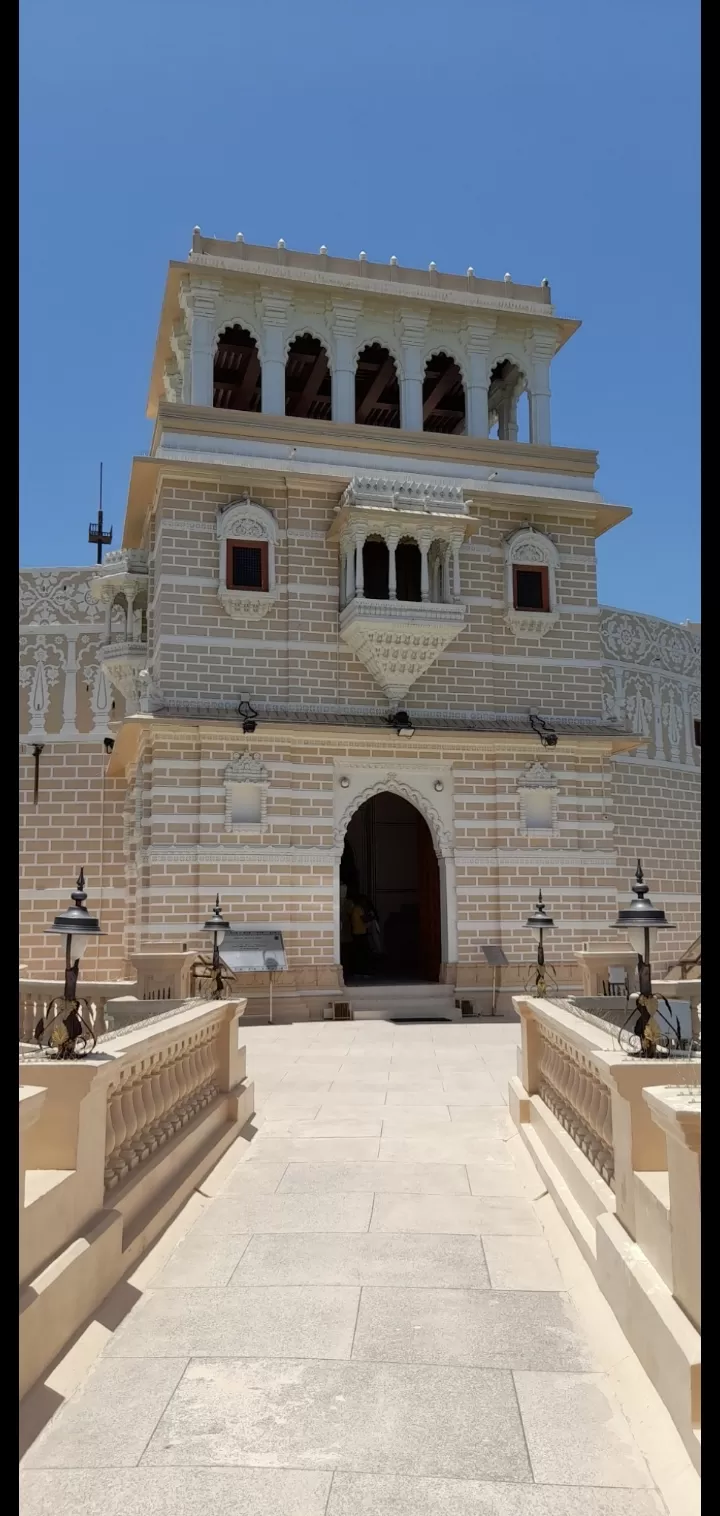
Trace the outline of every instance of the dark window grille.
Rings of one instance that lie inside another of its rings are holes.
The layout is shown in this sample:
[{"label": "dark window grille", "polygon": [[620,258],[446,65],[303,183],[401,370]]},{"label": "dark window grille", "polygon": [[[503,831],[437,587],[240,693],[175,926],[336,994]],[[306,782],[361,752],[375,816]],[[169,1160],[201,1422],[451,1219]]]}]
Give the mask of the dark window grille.
[{"label": "dark window grille", "polygon": [[268,586],[267,555],[268,551],[266,543],[257,544],[238,541],[229,541],[227,548],[227,584],[229,588],[267,590]]}]

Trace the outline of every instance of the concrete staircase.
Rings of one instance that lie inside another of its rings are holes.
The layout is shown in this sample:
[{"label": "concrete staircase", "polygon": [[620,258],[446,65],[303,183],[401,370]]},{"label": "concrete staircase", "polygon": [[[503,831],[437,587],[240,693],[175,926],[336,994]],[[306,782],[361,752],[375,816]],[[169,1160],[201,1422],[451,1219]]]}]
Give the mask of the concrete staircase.
[{"label": "concrete staircase", "polygon": [[373,985],[348,987],[344,994],[349,1002],[356,1020],[378,1019],[391,1020],[442,1020],[453,1021],[462,1019],[460,1010],[455,1008],[455,990],[453,986],[434,984],[405,985],[401,984]]}]

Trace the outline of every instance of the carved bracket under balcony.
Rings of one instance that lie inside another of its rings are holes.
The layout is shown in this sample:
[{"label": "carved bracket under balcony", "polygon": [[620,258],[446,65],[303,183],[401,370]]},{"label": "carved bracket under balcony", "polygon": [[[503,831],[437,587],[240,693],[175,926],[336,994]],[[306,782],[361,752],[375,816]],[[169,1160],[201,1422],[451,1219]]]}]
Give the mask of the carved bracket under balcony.
[{"label": "carved bracket under balcony", "polygon": [[148,648],[145,641],[126,641],[111,642],[99,648],[99,662],[114,687],[118,689],[125,699],[127,715],[155,710],[162,704],[162,699],[147,669]]},{"label": "carved bracket under balcony", "polygon": [[358,598],[351,601],[340,615],[340,638],[364,664],[391,702],[404,699],[409,689],[427,670],[464,627],[466,616],[465,606],[458,604],[431,604]]}]

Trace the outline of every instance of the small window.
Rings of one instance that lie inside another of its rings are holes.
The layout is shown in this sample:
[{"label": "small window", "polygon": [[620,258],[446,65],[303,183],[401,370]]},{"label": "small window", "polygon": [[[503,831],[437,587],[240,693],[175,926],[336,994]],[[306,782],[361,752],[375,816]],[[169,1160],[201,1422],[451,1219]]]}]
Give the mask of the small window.
[{"label": "small window", "polygon": [[700,719],[694,719],[694,742],[696,747],[701,748],[701,723]]},{"label": "small window", "polygon": [[227,543],[227,587],[231,589],[251,589],[264,591],[268,590],[268,543],[248,541],[230,540]]},{"label": "small window", "polygon": [[513,566],[513,601],[515,610],[528,611],[549,611],[549,585],[548,570],[546,566],[533,567]]}]

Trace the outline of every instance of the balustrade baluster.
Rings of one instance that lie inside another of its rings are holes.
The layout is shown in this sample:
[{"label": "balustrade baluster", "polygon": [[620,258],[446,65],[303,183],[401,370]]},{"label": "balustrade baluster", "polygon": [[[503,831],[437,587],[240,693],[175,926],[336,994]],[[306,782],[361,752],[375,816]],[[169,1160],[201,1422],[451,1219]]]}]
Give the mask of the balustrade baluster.
[{"label": "balustrade baluster", "polygon": [[185,1065],[186,1057],[186,1049],[184,1045],[180,1048],[175,1065],[175,1075],[177,1080],[179,1093],[178,1116],[180,1120],[181,1126],[185,1126],[189,1118],[186,1101],[187,1095],[187,1081]]},{"label": "balustrade baluster", "polygon": [[180,1098],[180,1090],[177,1075],[177,1059],[178,1049],[176,1044],[172,1050],[167,1066],[171,1097],[169,1112],[173,1133],[177,1133],[182,1126],[182,1122],[179,1110]]},{"label": "balustrade baluster", "polygon": [[147,1137],[146,1124],[147,1120],[142,1091],[142,1070],[136,1066],[133,1072],[132,1085],[132,1100],[137,1120],[137,1124],[132,1143],[133,1149],[137,1156],[141,1163],[149,1155],[150,1149]]},{"label": "balustrade baluster", "polygon": [[149,1153],[155,1152],[158,1144],[154,1129],[155,1119],[155,1105],[152,1092],[150,1073],[151,1065],[149,1061],[143,1063],[141,1068],[140,1085],[140,1093],[145,1112],[144,1131],[144,1139]]},{"label": "balustrade baluster", "polygon": [[121,1179],[125,1177],[128,1171],[136,1167],[139,1161],[139,1154],[134,1151],[133,1144],[138,1124],[138,1120],[133,1098],[132,1077],[131,1070],[126,1070],[123,1074],[121,1101],[122,1116],[125,1126],[125,1136],[122,1147],[118,1156],[121,1161],[119,1167],[119,1172]]}]

